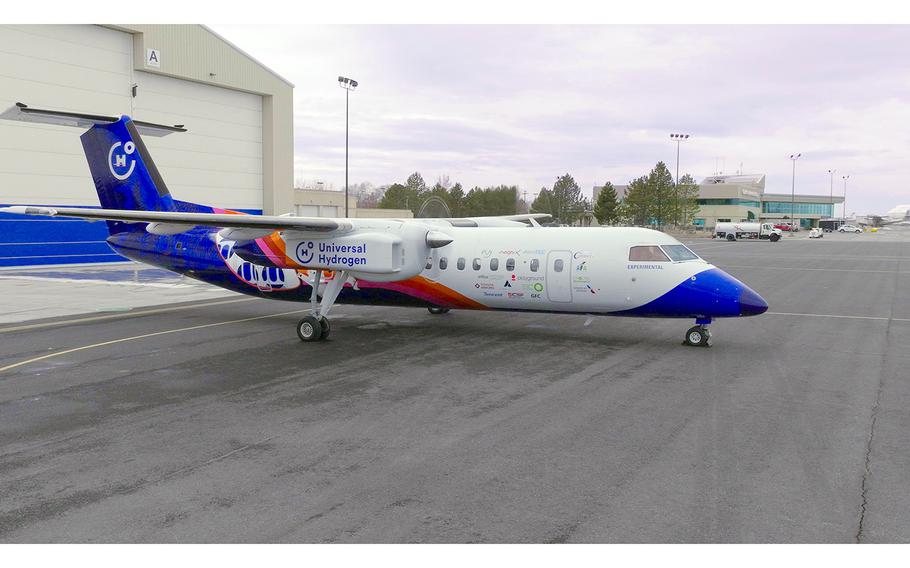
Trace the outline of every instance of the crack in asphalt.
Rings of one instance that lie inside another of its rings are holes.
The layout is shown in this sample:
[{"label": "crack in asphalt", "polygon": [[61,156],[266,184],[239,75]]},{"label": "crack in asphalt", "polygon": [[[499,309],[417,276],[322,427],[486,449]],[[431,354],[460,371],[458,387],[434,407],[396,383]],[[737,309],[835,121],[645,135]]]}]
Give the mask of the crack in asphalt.
[{"label": "crack in asphalt", "polygon": [[[859,543],[863,541],[868,503],[868,483],[871,476],[871,457],[876,425],[880,409],[885,377],[887,370],[887,347],[890,337],[893,319],[895,297],[891,302],[884,340],[885,348],[882,353],[878,387],[874,404],[871,412],[869,433],[866,443],[863,474],[861,482],[861,498],[859,518],[854,542]],[[899,277],[901,265],[904,257],[902,247],[894,273],[894,285],[896,291],[899,284]]]}]

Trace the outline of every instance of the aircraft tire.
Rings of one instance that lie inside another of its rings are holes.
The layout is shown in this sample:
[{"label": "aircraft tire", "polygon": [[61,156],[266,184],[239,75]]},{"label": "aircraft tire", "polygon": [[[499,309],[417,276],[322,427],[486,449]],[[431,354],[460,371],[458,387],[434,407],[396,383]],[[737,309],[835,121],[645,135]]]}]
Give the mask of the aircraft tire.
[{"label": "aircraft tire", "polygon": [[686,332],[684,343],[686,345],[693,346],[710,347],[710,333],[704,326],[694,326]]},{"label": "aircraft tire", "polygon": [[448,308],[444,308],[434,306],[428,307],[429,314],[438,315],[447,313],[451,310]]},{"label": "aircraft tire", "polygon": [[319,319],[309,314],[297,322],[297,334],[301,341],[308,342],[319,341],[323,335],[323,330]]},{"label": "aircraft tire", "polygon": [[326,340],[330,334],[331,328],[329,321],[326,317],[320,317],[319,320],[321,327],[321,333],[320,340]]}]

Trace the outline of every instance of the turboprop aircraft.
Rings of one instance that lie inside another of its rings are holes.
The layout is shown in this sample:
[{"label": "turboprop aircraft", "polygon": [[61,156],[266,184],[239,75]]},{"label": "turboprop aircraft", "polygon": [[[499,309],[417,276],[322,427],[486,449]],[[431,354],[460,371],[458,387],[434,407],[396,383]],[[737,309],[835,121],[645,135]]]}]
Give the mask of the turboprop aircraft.
[{"label": "turboprop aircraft", "polygon": [[453,219],[364,219],[250,215],[173,199],[139,134],[162,136],[185,129],[136,121],[127,116],[99,116],[30,108],[20,103],[1,114],[5,119],[85,127],[81,140],[102,208],[19,206],[1,208],[6,213],[107,221],[110,246],[124,257],[163,268],[240,293],[272,299],[310,302],[312,312],[297,323],[297,334],[303,342],[325,340],[330,334],[329,312],[336,303],[426,307],[434,315],[455,309],[515,311],[693,319],[696,325],[685,333],[685,345],[710,346],[708,326],[713,318],[751,316],[763,313],[769,308],[764,299],[745,284],[700,258],[682,243],[662,232],[641,228],[589,228],[543,227],[537,221],[549,216],[537,214]]}]

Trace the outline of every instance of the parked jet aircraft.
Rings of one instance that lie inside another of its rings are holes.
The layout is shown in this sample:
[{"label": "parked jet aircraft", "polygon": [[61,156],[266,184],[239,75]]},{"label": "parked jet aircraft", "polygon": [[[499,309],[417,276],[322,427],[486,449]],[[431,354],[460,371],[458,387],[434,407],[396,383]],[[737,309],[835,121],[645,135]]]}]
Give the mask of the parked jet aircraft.
[{"label": "parked jet aircraft", "polygon": [[110,247],[127,258],[165,268],[224,288],[259,297],[309,302],[313,311],[297,323],[298,337],[305,342],[326,339],[330,332],[328,314],[335,303],[421,306],[438,315],[453,309],[473,309],[695,319],[696,325],[685,332],[685,345],[709,346],[711,337],[707,327],[714,318],[763,314],[769,307],[763,298],[743,283],[697,256],[681,242],[661,232],[640,228],[548,228],[537,224],[546,214],[454,219],[360,219],[246,215],[223,209],[173,199],[139,134],[164,136],[184,129],[130,120],[128,116],[112,117],[33,109],[19,103],[0,117],[15,120],[87,127],[81,139],[102,208],[15,206],[1,209],[10,214],[69,217],[107,221]]}]

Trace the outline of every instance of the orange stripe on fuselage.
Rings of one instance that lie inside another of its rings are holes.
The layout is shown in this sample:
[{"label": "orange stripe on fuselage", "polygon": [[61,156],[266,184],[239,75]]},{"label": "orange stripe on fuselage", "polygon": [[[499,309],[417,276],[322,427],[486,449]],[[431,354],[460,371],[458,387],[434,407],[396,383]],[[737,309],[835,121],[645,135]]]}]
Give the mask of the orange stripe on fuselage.
[{"label": "orange stripe on fuselage", "polygon": [[486,309],[488,307],[438,282],[433,281],[421,276],[416,276],[406,280],[397,283],[404,286],[412,286],[428,294],[432,294],[438,296],[443,300],[454,306],[461,308],[480,309]]}]

